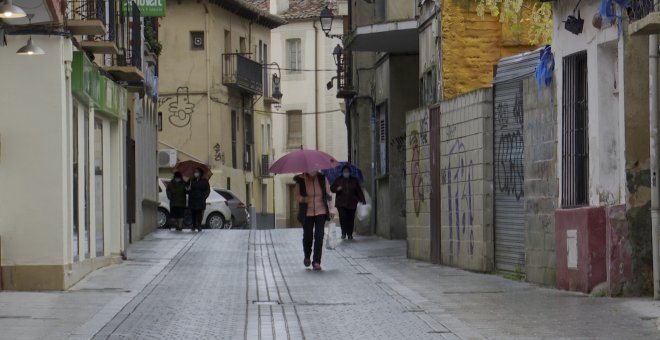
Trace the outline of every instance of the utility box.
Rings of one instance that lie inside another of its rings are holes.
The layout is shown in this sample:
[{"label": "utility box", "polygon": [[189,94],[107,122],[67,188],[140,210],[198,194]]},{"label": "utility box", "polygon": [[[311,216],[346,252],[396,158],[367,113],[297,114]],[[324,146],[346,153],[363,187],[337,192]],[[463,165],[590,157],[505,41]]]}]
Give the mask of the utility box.
[{"label": "utility box", "polygon": [[557,267],[556,280],[557,288],[567,290],[588,293],[597,285],[607,280],[606,259],[606,237],[607,215],[604,207],[585,207],[573,209],[563,209],[555,211],[556,269]]}]

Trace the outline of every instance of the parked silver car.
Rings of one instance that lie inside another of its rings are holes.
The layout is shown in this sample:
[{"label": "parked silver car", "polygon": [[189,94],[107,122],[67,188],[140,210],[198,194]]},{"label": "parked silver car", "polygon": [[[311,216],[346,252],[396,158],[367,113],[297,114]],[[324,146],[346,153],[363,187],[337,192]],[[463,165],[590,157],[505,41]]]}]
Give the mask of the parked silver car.
[{"label": "parked silver car", "polygon": [[231,220],[234,228],[248,228],[250,224],[250,216],[248,210],[246,206],[234,193],[229,190],[220,188],[213,188],[213,190],[222,196],[227,200],[232,215]]},{"label": "parked silver car", "polygon": [[[223,196],[212,190],[209,195],[204,213],[203,221],[205,221],[206,228],[213,229],[228,229],[232,228],[232,214],[229,207],[229,203]],[[165,228],[169,226],[170,212],[170,207],[166,192],[166,188],[169,183],[169,179],[159,179],[159,199],[160,205],[158,209],[158,218],[159,228]],[[192,219],[189,209],[186,209],[186,213],[184,219],[184,228],[190,228],[192,224]]]}]

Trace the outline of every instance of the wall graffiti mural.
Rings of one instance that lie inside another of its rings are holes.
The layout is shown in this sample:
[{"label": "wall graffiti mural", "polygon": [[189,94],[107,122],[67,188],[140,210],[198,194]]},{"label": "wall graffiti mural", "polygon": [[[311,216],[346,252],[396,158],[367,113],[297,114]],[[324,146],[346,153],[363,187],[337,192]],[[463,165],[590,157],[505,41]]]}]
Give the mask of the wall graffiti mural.
[{"label": "wall graffiti mural", "polygon": [[189,88],[186,86],[177,87],[176,95],[172,96],[166,96],[159,98],[159,107],[167,104],[167,109],[170,114],[168,118],[169,122],[173,125],[180,128],[188,126],[191,122],[193,114],[195,110],[195,103],[192,103],[190,99]]},{"label": "wall graffiti mural", "polygon": [[[466,151],[464,143],[459,139],[454,142],[446,159],[447,165],[443,181],[447,186],[448,201],[447,199],[449,226],[449,243],[450,253],[460,254],[461,240],[467,238],[468,244],[468,254],[474,255],[475,240],[473,226],[474,221],[473,204],[472,184],[473,176],[473,161],[466,158]],[[458,155],[457,164],[452,163],[452,159],[457,159],[452,155]]]},{"label": "wall graffiti mural", "polygon": [[503,101],[496,104],[495,117],[496,132],[495,135],[495,159],[496,189],[507,195],[514,196],[516,200],[520,200],[524,196],[523,189],[524,172],[523,165],[523,159],[524,145],[522,133],[523,115],[523,104],[520,95],[516,94],[514,105],[511,107],[507,102]]},{"label": "wall graffiti mural", "polygon": [[412,183],[412,190],[414,210],[417,217],[420,215],[422,203],[424,202],[424,190],[423,185],[424,181],[422,175],[420,165],[421,152],[420,143],[420,135],[417,130],[413,130],[409,140],[412,151],[411,175]]},{"label": "wall graffiti mural", "polygon": [[216,143],[213,147],[213,149],[215,153],[215,158],[214,156],[215,161],[222,163],[224,166],[225,162],[225,154],[220,144],[218,143]]},{"label": "wall graffiti mural", "polygon": [[404,152],[406,148],[406,137],[407,136],[403,135],[391,139],[390,142],[390,146],[394,148],[399,152]]}]

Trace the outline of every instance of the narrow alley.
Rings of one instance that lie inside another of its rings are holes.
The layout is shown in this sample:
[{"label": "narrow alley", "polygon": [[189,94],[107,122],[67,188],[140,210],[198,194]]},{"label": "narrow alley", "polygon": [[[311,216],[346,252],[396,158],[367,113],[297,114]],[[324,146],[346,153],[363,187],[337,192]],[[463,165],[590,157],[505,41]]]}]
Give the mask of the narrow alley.
[{"label": "narrow alley", "polygon": [[0,339],[351,339],[501,339],[524,338],[615,339],[660,339],[658,303],[649,299],[599,298],[582,294],[543,288],[493,275],[481,274],[405,259],[405,241],[393,241],[372,237],[358,237],[353,241],[342,241],[335,250],[324,250],[323,271],[313,272],[303,266],[299,229],[253,231],[231,230],[205,231],[201,233],[158,231],[130,248],[128,260],[93,273],[67,292],[0,292]]}]

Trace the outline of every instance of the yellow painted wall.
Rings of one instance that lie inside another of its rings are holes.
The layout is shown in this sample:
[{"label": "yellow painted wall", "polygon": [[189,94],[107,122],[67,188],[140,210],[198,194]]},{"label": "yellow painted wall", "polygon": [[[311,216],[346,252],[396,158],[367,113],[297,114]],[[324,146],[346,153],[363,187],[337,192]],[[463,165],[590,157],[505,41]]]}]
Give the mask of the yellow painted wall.
[{"label": "yellow painted wall", "polygon": [[482,87],[490,86],[493,78],[493,67],[501,58],[537,48],[527,43],[525,33],[523,33],[518,37],[500,23],[498,18],[494,17],[487,13],[483,18],[479,17],[473,7],[469,8],[465,5],[451,1],[443,2],[442,15],[442,29],[443,95],[445,99],[454,97]]}]

